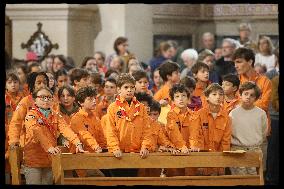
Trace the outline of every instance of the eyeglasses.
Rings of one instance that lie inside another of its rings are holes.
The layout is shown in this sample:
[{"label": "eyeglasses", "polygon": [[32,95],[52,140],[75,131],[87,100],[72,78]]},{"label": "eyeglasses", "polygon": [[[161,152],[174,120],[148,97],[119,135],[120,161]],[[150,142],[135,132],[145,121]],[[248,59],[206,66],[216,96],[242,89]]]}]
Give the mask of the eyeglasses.
[{"label": "eyeglasses", "polygon": [[39,100],[46,101],[52,101],[53,99],[53,97],[51,96],[45,96],[41,95],[36,97],[41,99]]}]

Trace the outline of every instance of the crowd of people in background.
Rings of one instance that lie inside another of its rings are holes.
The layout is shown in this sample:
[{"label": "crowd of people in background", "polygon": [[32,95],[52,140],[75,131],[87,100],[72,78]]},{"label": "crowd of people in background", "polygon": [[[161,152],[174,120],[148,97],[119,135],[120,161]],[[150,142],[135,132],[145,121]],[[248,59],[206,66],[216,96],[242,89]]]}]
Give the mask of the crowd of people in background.
[{"label": "crowd of people in background", "polygon": [[[161,42],[155,52],[155,56],[147,63],[142,63],[134,52],[130,52],[128,37],[118,37],[113,44],[114,53],[107,56],[104,52],[97,51],[92,55],[86,55],[80,64],[75,64],[72,58],[61,55],[49,55],[41,59],[29,52],[26,60],[10,59],[6,56],[5,126],[6,136],[5,140],[6,176],[6,183],[10,183],[9,149],[20,145],[24,150],[23,172],[27,184],[52,184],[52,176],[50,155],[60,153],[59,146],[65,146],[73,153],[84,153],[89,152],[100,153],[109,152],[118,158],[123,158],[123,153],[135,152],[140,153],[141,158],[146,158],[149,153],[154,152],[188,153],[192,151],[218,151],[231,150],[262,151],[264,158],[265,179],[267,184],[278,184],[279,168],[279,91],[279,48],[273,46],[271,39],[267,36],[261,36],[256,42],[251,39],[251,27],[249,23],[239,24],[239,41],[231,38],[224,38],[220,46],[217,46],[213,33],[205,32],[202,37],[202,48],[198,49],[191,48],[185,49],[172,40]],[[235,167],[229,169],[205,168],[166,169],[166,176],[240,174],[256,174],[256,169]],[[109,171],[105,170],[76,170],[70,173],[71,176],[159,176],[161,169],[143,170],[145,169],[133,170],[114,169]]]}]

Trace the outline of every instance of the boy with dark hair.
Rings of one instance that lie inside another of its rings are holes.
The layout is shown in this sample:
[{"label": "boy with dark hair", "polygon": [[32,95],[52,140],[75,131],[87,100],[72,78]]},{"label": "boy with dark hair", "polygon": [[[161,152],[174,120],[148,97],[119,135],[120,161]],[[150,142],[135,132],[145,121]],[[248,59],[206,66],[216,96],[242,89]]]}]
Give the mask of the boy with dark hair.
[{"label": "boy with dark hair", "polygon": [[103,78],[101,74],[99,73],[90,73],[90,75],[88,81],[88,86],[91,86],[95,88],[98,93],[97,97],[102,96],[103,94],[102,86],[103,84]]},{"label": "boy with dark hair", "polygon": [[[79,111],[71,118],[71,127],[73,131],[77,134],[80,140],[83,144],[85,149],[90,152],[100,153],[102,150],[107,148],[106,143],[106,139],[103,130],[101,126],[100,120],[95,113],[96,101],[96,97],[97,93],[95,88],[91,87],[84,87],[79,89],[76,95],[76,100],[80,107]],[[76,170],[77,174],[81,177],[92,174],[103,175],[97,170],[92,170],[96,173],[91,173],[88,171]],[[74,146],[71,146],[70,151],[74,150]]]},{"label": "boy with dark hair", "polygon": [[191,71],[196,81],[196,85],[195,89],[193,93],[193,96],[199,96],[199,97],[203,95],[203,92],[210,82],[209,81],[209,66],[206,64],[202,62],[197,62],[197,63],[193,65]]},{"label": "boy with dark hair", "polygon": [[188,92],[190,95],[188,106],[188,109],[189,107],[192,111],[196,111],[199,110],[202,106],[202,101],[200,97],[198,96],[193,96],[193,92],[194,92],[196,86],[196,82],[195,79],[189,76],[184,77],[181,81],[181,85],[182,83],[186,88],[188,91]]},{"label": "boy with dark hair", "polygon": [[136,71],[131,75],[135,78],[136,82],[135,86],[136,90],[135,88],[135,93],[143,92],[148,94],[152,96],[153,95],[151,91],[148,89],[149,85],[149,79],[147,73],[143,70],[138,70]]},{"label": "boy with dark hair", "polygon": [[162,108],[161,113],[159,117],[159,121],[164,124],[168,123],[167,122],[167,114],[170,110],[171,100],[169,95],[169,91],[173,84],[179,83],[180,79],[180,75],[179,68],[178,64],[169,60],[166,60],[166,61],[158,67],[160,75],[164,82],[164,85],[155,93],[154,98],[157,101],[161,104]]},{"label": "boy with dark hair", "polygon": [[97,104],[96,111],[97,115],[100,119],[107,113],[107,109],[110,104],[115,101],[115,96],[117,92],[117,87],[116,80],[113,78],[107,78],[103,85],[103,91],[104,95],[99,97],[98,99],[97,99],[99,103]]},{"label": "boy with dark hair", "polygon": [[[170,90],[170,96],[173,103],[172,109],[170,111],[167,115],[167,119],[166,130],[170,140],[178,150],[179,150],[183,153],[189,153],[189,134],[190,136],[189,129],[190,125],[191,127],[192,116],[194,116],[192,111],[187,107],[190,95],[188,91],[184,85],[182,84],[175,84]],[[194,174],[194,170],[192,169],[169,169],[167,175],[170,176],[177,176],[190,175]]]},{"label": "boy with dark hair", "polygon": [[[147,108],[137,100],[134,96],[135,88],[135,79],[128,73],[122,73],[119,77],[117,81],[118,93],[115,102],[109,105],[107,112],[106,129],[106,134],[108,149],[116,158],[121,158],[123,152],[140,152],[141,158],[145,158],[149,153],[151,146],[152,141],[151,132],[149,124],[149,117],[147,112]],[[114,170],[113,174],[132,176],[137,176],[137,169],[133,169],[125,171],[119,170]],[[131,137],[134,135],[136,137]]]},{"label": "boy with dark hair", "polygon": [[[232,143],[231,149],[234,150],[257,151],[261,151],[262,146],[265,140],[266,142],[267,128],[268,130],[267,123],[267,117],[265,111],[258,107],[254,105],[255,101],[256,101],[260,98],[261,92],[258,86],[253,82],[245,82],[240,86],[239,93],[240,91],[241,104],[240,106],[232,110],[229,115],[232,120],[232,134],[231,145]],[[247,168],[235,167],[231,169],[232,174],[256,174],[256,168]],[[266,153],[264,150],[264,159],[263,163],[265,164],[266,157]]]},{"label": "boy with dark hair", "polygon": [[179,83],[180,79],[179,67],[177,63],[168,60],[161,64],[159,68],[159,71],[160,75],[164,82],[164,84],[158,92],[154,95],[154,99],[160,103],[161,105],[165,105],[169,103],[170,99],[169,92],[170,88],[176,83]]},{"label": "boy with dark hair", "polygon": [[259,107],[265,111],[267,115],[268,119],[268,133],[266,134],[270,135],[270,116],[268,112],[268,109],[270,101],[271,101],[272,85],[271,81],[265,76],[257,74],[255,70],[254,71],[255,55],[253,51],[253,50],[246,48],[242,47],[237,49],[234,53],[232,57],[233,62],[234,61],[236,69],[238,73],[240,81],[240,85],[248,81],[250,81],[255,82],[258,87],[259,87],[261,92],[261,96],[255,103],[255,105]]},{"label": "boy with dark hair", "polygon": [[80,88],[87,87],[88,85],[88,79],[90,75],[88,71],[84,69],[80,68],[73,68],[70,74],[71,85],[75,88],[74,89],[76,93]]},{"label": "boy with dark hair", "polygon": [[34,62],[28,66],[28,73],[36,72],[40,72],[41,71],[41,67],[39,63],[38,62]]},{"label": "boy with dark hair", "polygon": [[[189,138],[190,148],[194,149],[198,148],[202,150],[217,152],[221,152],[225,150],[230,150],[231,136],[231,120],[226,111],[222,107],[223,100],[224,96],[224,92],[221,86],[216,83],[211,84],[205,89],[204,94],[208,104],[198,111],[195,116],[189,129],[190,134]],[[206,175],[210,175],[223,174],[225,169],[219,168],[213,168],[211,169],[205,168],[199,170],[201,174]]]},{"label": "boy with dark hair", "polygon": [[62,70],[58,70],[57,73],[56,71],[54,75],[56,82],[58,88],[62,87],[68,84],[68,74],[66,70],[64,69],[60,69]]},{"label": "boy with dark hair", "polygon": [[233,74],[226,74],[228,75],[224,75],[222,79],[222,87],[224,91],[225,98],[224,103],[224,108],[228,113],[238,105],[239,105],[240,101],[240,100],[237,94],[238,88],[239,90],[240,81],[237,75]]}]

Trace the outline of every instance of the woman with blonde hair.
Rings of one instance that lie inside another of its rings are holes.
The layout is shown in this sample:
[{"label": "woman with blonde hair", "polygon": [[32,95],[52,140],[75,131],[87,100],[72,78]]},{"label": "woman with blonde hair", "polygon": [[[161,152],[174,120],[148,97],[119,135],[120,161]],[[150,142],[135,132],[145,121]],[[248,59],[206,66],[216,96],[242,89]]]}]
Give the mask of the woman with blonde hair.
[{"label": "woman with blonde hair", "polygon": [[269,71],[275,68],[275,56],[273,53],[274,47],[270,38],[271,37],[265,36],[261,36],[259,39],[257,44],[258,52],[255,57],[255,62],[257,62],[261,64],[261,65],[265,65],[267,69],[267,71]]}]

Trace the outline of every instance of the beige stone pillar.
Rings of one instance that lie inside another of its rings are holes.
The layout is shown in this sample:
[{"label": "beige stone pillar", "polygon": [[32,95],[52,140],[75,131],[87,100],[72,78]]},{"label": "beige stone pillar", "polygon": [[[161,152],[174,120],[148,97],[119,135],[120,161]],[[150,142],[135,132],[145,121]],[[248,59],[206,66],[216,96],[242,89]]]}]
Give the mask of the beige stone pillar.
[{"label": "beige stone pillar", "polygon": [[6,14],[12,22],[12,56],[16,58],[25,59],[25,57],[27,50],[21,48],[21,43],[26,43],[37,29],[37,23],[42,22],[42,31],[48,36],[52,43],[58,43],[59,47],[58,49],[54,49],[49,53],[54,54],[61,54],[72,57],[77,65],[80,64],[84,56],[93,55],[93,41],[96,35],[95,32],[95,23],[94,23],[97,10],[97,5],[55,4],[6,4]]},{"label": "beige stone pillar", "polygon": [[99,9],[98,14],[98,20],[96,23],[96,28],[99,29],[98,34],[94,42],[95,51],[103,51],[108,55],[114,52],[113,45],[116,38],[120,36],[126,36],[129,40],[129,50],[134,53],[140,61],[148,62],[152,56],[153,46],[153,34],[152,11],[152,5],[138,4],[98,4]]}]

